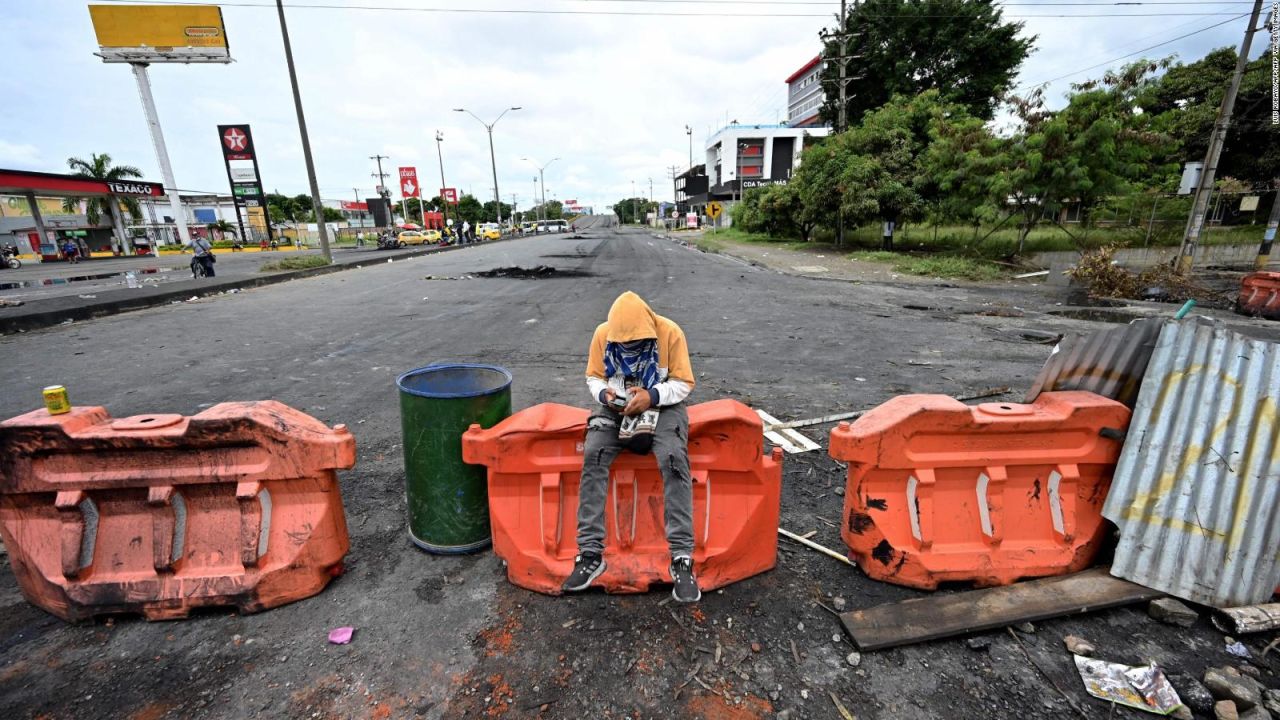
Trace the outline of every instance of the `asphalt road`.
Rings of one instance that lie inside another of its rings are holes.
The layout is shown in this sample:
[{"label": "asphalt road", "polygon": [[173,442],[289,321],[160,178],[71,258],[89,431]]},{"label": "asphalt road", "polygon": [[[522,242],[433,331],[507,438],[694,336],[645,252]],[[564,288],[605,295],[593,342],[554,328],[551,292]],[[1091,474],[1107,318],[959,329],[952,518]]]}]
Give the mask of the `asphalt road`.
[{"label": "asphalt road", "polygon": [[[703,254],[639,230],[617,230],[600,218],[578,238],[550,236],[487,245],[1,338],[0,418],[38,408],[43,385],[65,384],[74,404],[104,404],[115,417],[154,412],[193,413],[223,400],[277,399],[331,424],[346,423],[358,439],[358,464],[340,477],[352,542],[346,573],[315,598],[252,616],[212,611],[184,621],[151,624],[134,618],[70,627],[25,603],[6,563],[0,571],[0,717],[450,717],[504,714],[515,717],[765,717],[789,707],[796,717],[834,717],[826,690],[838,691],[860,718],[1029,717],[1070,712],[1005,637],[979,659],[961,643],[879,652],[854,673],[844,662],[851,648],[830,616],[809,601],[814,594],[841,594],[856,608],[913,593],[871,581],[823,556],[787,547],[777,570],[710,595],[696,609],[659,606],[666,594],[549,598],[511,587],[492,552],[464,557],[432,557],[410,546],[404,523],[403,478],[395,376],[408,369],[448,360],[500,364],[513,372],[516,409],[548,401],[586,406],[585,357],[590,334],[619,292],[633,289],[686,330],[698,383],[693,402],[732,396],[788,419],[869,407],[903,392],[962,393],[992,386],[1027,386],[1049,351],[1020,337],[1017,328],[1089,329],[1093,324],[1016,309],[1045,301],[1033,291],[840,283],[778,275],[723,256]],[[820,452],[787,458],[782,523],[839,549],[839,534],[814,518],[840,516],[842,471]],[[1162,640],[1139,609],[1112,611],[1092,626],[1081,620],[1062,627],[1093,639],[1109,657],[1137,662],[1126,639],[1140,630],[1151,644]],[[757,641],[764,647],[729,674],[724,699],[687,683],[696,647],[723,643],[733,654]],[[1106,704],[1089,705],[1056,639],[1031,650],[1096,718],[1109,717]],[[561,272],[547,279],[477,278],[473,273],[501,267],[551,265]],[[1208,655],[1204,641],[1179,628],[1174,652]],[[327,645],[327,630],[345,624],[357,628],[350,646]],[[726,703],[751,715],[714,714],[706,703]],[[803,662],[795,663],[787,640],[798,641]]]}]

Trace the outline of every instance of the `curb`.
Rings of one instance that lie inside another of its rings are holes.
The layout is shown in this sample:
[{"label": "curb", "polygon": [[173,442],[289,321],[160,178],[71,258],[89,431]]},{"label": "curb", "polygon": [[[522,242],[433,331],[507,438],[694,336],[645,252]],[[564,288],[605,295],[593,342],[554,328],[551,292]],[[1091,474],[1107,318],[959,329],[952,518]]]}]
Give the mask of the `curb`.
[{"label": "curb", "polygon": [[[195,287],[177,288],[140,295],[127,296],[135,290],[116,290],[122,297],[96,303],[34,311],[9,317],[0,317],[0,336],[53,327],[71,321],[81,321],[170,304],[176,300],[185,300],[192,297],[205,297],[236,289],[250,289],[386,263],[388,259],[407,259],[479,246],[475,245],[455,245],[443,247],[434,247],[351,262],[225,281],[215,281]],[[496,241],[488,241],[479,245],[490,245],[517,239],[504,238]],[[55,303],[61,298],[51,298],[40,303]]]}]

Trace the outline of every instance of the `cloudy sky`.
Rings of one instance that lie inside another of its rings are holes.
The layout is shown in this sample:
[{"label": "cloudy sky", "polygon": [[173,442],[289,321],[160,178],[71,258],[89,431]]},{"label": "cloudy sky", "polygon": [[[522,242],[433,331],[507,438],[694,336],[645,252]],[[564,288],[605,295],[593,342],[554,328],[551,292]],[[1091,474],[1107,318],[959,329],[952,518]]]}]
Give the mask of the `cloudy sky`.
[{"label": "cloudy sky", "polygon": [[[524,108],[503,118],[494,131],[499,186],[504,200],[529,205],[536,171],[523,157],[553,163],[546,171],[547,196],[602,207],[653,184],[656,199],[672,197],[668,168],[689,163],[685,124],[692,125],[695,156],[706,137],[730,120],[773,123],[786,115],[784,79],[818,52],[817,35],[839,3],[819,0],[295,0],[285,3],[322,196],[330,200],[372,195],[373,154],[389,155],[383,166],[415,165],[429,188],[439,182],[434,133],[441,130],[447,183],[484,198],[492,195],[487,134],[474,118],[450,109],[463,106],[489,121],[511,105]],[[63,172],[67,157],[107,152],[118,162],[138,165],[149,180],[161,180],[132,76],[126,65],[106,65],[93,55],[97,45],[84,0],[0,1],[0,65],[0,167]],[[227,193],[215,124],[251,123],[266,189],[293,195],[308,190],[276,13],[270,0],[239,0],[222,8],[234,63],[229,65],[152,66],[153,89],[179,188]],[[1058,101],[1070,82],[1098,75],[1123,55],[1191,34],[1142,54],[1194,60],[1212,48],[1239,43],[1250,3],[1175,1],[1117,4],[1100,0],[1010,0],[1004,10],[1039,38],[1018,82],[1032,84],[1052,80],[1049,96]],[[1264,34],[1254,41],[1257,55],[1267,46]]]}]

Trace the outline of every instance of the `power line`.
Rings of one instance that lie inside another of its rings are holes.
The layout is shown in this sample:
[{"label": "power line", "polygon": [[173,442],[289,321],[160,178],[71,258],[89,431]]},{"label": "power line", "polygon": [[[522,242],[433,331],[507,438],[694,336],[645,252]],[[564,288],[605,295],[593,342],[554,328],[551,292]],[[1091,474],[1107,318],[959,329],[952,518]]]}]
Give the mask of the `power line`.
[{"label": "power line", "polygon": [[1243,13],[1228,19],[1157,44],[1078,70],[1044,81],[1020,85],[1017,89],[1046,85],[1078,74],[1109,65],[1118,61],[1123,60],[1159,47],[1170,44],[1224,25],[1249,15],[1251,13]]},{"label": "power line", "polygon": [[[435,14],[481,14],[504,15],[670,17],[726,17],[723,11],[688,12],[605,10],[561,10],[553,9],[372,6],[348,5],[333,3],[315,3],[311,4],[289,3],[285,7],[302,10],[349,10],[383,12],[413,12]],[[1170,17],[1175,16],[1222,16],[1230,11],[1202,12],[1031,14],[1008,13],[1003,16],[1011,19],[1066,18]],[[733,18],[828,18],[830,13],[736,13]],[[102,0],[106,2],[148,5],[206,5],[203,0]],[[941,15],[870,14],[865,13],[861,16],[891,19],[948,19],[969,17],[966,15],[951,14]],[[250,2],[219,2],[222,7],[274,8],[274,5]]]}]

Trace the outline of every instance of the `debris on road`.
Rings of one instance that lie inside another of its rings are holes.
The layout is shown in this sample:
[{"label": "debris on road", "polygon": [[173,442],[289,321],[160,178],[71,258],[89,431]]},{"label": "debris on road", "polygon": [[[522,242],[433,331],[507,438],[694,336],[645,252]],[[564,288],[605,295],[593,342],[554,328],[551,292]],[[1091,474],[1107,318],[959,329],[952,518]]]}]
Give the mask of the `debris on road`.
[{"label": "debris on road", "polygon": [[337,644],[342,645],[350,643],[355,628],[348,626],[335,628],[328,633],[328,641],[332,644]]},{"label": "debris on road", "polygon": [[1095,645],[1086,640],[1074,635],[1068,635],[1064,637],[1064,644],[1067,650],[1073,654],[1088,657],[1093,656],[1096,651]]},{"label": "debris on road", "polygon": [[1247,634],[1280,629],[1280,603],[1257,605],[1223,609],[1215,611],[1211,617],[1214,625],[1220,630],[1234,634]]},{"label": "debris on road", "polygon": [[1182,599],[1219,609],[1269,601],[1280,581],[1280,533],[1273,532],[1280,522],[1280,493],[1253,491],[1260,479],[1280,476],[1280,423],[1273,408],[1280,391],[1280,345],[1241,336],[1219,323],[1198,319],[1164,323],[1151,357],[1134,410],[1130,439],[1125,443],[1102,511],[1120,530],[1112,567],[1113,574]]},{"label": "debris on road", "polygon": [[1183,706],[1176,691],[1168,681],[1159,667],[1154,664],[1135,667],[1084,657],[1077,655],[1074,662],[1088,693],[1097,698],[1121,705],[1161,715],[1170,715]]},{"label": "debris on road", "polygon": [[849,565],[855,564],[848,557],[799,535],[790,532],[782,528],[778,528],[778,534],[789,539],[806,546],[832,558]]},{"label": "debris on road", "polygon": [[1237,641],[1226,644],[1225,650],[1228,654],[1245,659],[1251,659],[1252,655],[1246,646],[1241,642]]},{"label": "debris on road", "polygon": [[1255,679],[1242,675],[1235,667],[1226,666],[1208,668],[1203,677],[1203,684],[1215,699],[1232,701],[1240,711],[1247,711],[1262,703],[1262,687]]},{"label": "debris on road", "polygon": [[1161,593],[1109,575],[1107,568],[1095,568],[1074,574],[1033,580],[1011,585],[909,599],[845,613],[840,616],[842,625],[861,651],[882,649],[1004,627],[1024,621],[1035,621],[1095,611],[1137,603],[1157,597]]},{"label": "debris on road", "polygon": [[781,425],[779,420],[764,410],[757,408],[756,412],[762,420],[765,428],[764,437],[777,446],[792,454],[821,449],[821,445],[793,429],[788,428],[779,430],[769,429]]},{"label": "debris on road", "polygon": [[1122,326],[1098,331],[1085,335],[1066,335],[1058,342],[1024,398],[1025,403],[1033,402],[1042,392],[1069,390],[1089,391],[1121,402],[1132,408],[1136,402],[1150,358],[1161,329],[1168,320],[1162,318],[1147,318]]},{"label": "debris on road", "polygon": [[1197,612],[1176,599],[1172,598],[1158,598],[1150,602],[1148,609],[1149,616],[1161,622],[1175,626],[1188,627],[1194,625],[1199,616]]}]

